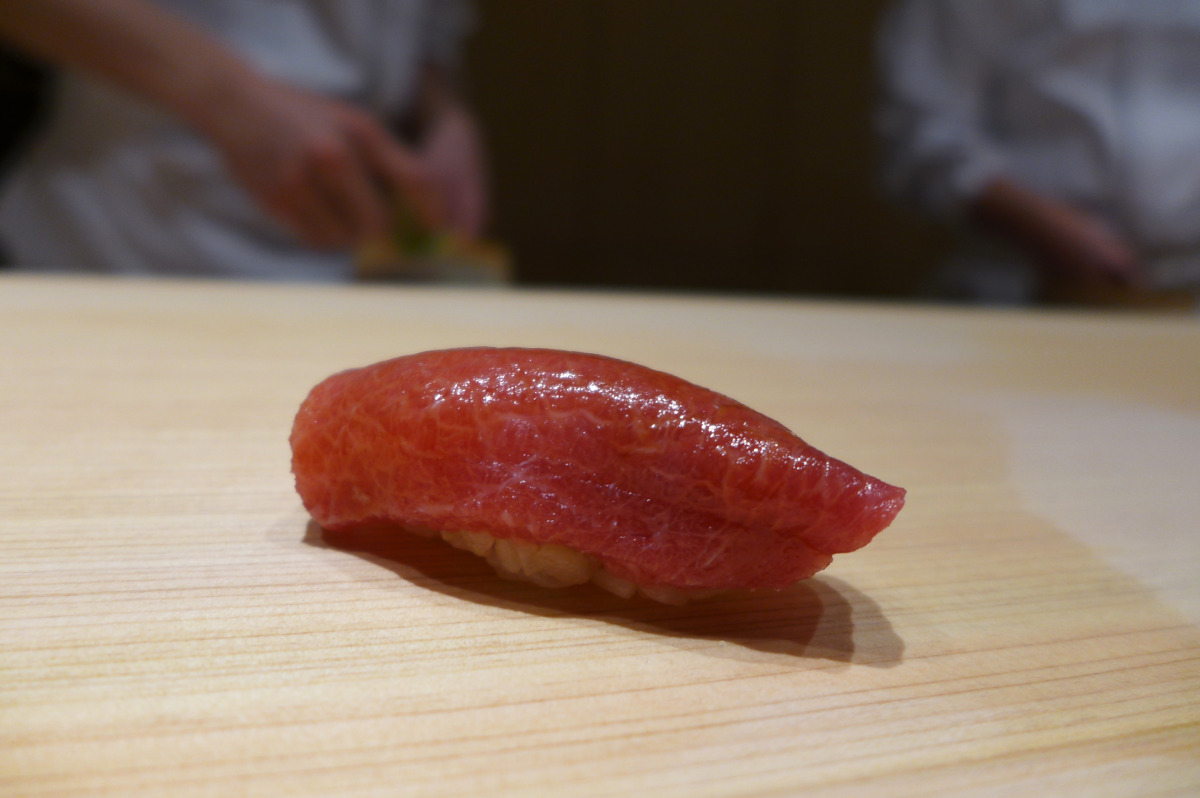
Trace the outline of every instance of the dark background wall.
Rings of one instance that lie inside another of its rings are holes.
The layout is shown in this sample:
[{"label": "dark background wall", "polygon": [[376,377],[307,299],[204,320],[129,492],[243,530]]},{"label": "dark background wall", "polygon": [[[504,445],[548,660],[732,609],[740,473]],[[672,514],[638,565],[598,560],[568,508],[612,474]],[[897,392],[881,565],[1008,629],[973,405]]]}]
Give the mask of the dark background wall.
[{"label": "dark background wall", "polygon": [[871,44],[883,0],[477,0],[480,25],[467,56],[469,87],[490,139],[495,192],[493,233],[513,250],[520,280],[529,283],[656,287],[833,295],[904,296],[945,249],[944,233],[882,201],[875,185],[875,145],[870,126],[874,79]]}]

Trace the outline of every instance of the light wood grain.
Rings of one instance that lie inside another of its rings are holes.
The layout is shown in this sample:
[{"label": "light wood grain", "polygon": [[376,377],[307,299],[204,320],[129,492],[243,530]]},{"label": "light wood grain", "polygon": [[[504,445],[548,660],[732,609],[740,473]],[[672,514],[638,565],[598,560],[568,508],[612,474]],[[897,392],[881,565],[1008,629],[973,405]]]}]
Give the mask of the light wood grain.
[{"label": "light wood grain", "polygon": [[[12,795],[874,795],[1193,795],[1200,791],[1200,324],[1182,319],[957,311],[693,297],[89,280],[8,276],[0,280],[0,795]],[[590,587],[553,592],[503,581],[470,556],[431,541],[328,534],[309,524],[291,484],[287,438],[295,408],[312,385],[333,371],[424,348],[482,343],[557,346],[624,356],[722,390],[782,420],[815,445],[910,490],[909,504],[891,529],[814,580],[778,595],[737,596],[675,608],[617,599]]]}]

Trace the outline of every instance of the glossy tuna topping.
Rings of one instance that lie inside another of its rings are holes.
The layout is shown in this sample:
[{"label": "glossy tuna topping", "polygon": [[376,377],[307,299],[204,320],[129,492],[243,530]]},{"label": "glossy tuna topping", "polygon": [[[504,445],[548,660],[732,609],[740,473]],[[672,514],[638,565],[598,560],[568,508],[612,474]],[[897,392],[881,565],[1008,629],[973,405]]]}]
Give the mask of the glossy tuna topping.
[{"label": "glossy tuna topping", "polygon": [[[315,387],[298,412],[291,438],[297,488],[312,517],[326,529],[345,530],[382,523],[441,533],[450,543],[489,558],[501,572],[555,585],[592,580],[624,594],[630,584],[657,598],[712,590],[783,587],[825,568],[834,554],[861,548],[891,522],[903,504],[905,493],[813,448],[777,422],[732,399],[669,374],[608,357],[555,350],[472,348],[419,353],[336,374]],[[566,576],[540,577],[543,560]]]}]

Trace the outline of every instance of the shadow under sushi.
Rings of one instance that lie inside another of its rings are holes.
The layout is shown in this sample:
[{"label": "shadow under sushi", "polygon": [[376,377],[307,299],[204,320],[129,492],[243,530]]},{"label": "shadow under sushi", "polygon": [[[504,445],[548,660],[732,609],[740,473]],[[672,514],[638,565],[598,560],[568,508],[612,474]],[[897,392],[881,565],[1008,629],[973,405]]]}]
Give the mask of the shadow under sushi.
[{"label": "shadow under sushi", "polygon": [[823,575],[799,583],[782,591],[734,592],[680,606],[668,606],[640,597],[623,599],[590,585],[555,590],[501,578],[481,559],[437,540],[403,532],[331,532],[310,521],[303,542],[317,548],[328,548],[361,557],[390,570],[411,583],[462,599],[549,617],[570,615],[595,619],[654,634],[720,643],[708,650],[735,655],[730,646],[780,655],[889,668],[901,662],[905,646],[876,602],[842,580]]}]

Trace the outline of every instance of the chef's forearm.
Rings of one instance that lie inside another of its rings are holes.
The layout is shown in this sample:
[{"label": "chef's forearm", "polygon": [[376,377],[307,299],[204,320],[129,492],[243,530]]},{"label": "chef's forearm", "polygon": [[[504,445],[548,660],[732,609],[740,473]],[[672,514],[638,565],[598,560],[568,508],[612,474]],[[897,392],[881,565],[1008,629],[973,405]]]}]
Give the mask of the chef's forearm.
[{"label": "chef's forearm", "polygon": [[970,204],[970,210],[975,220],[983,226],[1005,237],[1032,254],[1044,258],[1055,259],[1074,246],[1083,231],[1100,224],[1086,213],[1064,202],[1004,178],[999,178],[989,182]]},{"label": "chef's forearm", "polygon": [[214,110],[256,77],[256,73],[246,61],[200,27],[144,0],[9,0],[0,16],[0,36],[21,51],[53,65],[81,70],[95,75],[172,112],[201,129],[211,124]]},{"label": "chef's forearm", "polygon": [[1099,279],[1131,284],[1139,282],[1142,276],[1136,251],[1120,236],[1100,219],[1059,199],[1044,195],[1012,181],[1002,178],[991,181],[971,203],[971,211],[977,222],[1008,239],[1024,250],[1043,271],[1054,276],[1093,281]]},{"label": "chef's forearm", "polygon": [[983,226],[1030,249],[1042,249],[1054,236],[1061,210],[1056,203],[1010,180],[1000,178],[990,182],[969,203],[972,217]]}]

